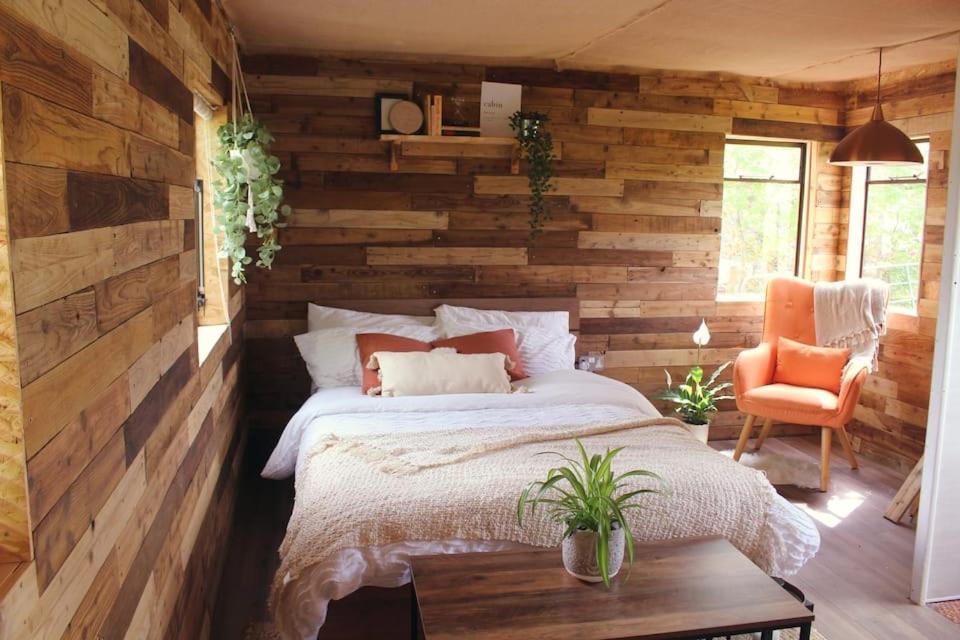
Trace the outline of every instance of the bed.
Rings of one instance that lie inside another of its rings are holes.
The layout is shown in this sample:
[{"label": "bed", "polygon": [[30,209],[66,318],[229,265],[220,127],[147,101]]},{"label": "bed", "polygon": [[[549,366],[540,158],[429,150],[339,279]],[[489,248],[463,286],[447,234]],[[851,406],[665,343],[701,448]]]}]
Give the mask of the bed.
[{"label": "bed", "polygon": [[315,638],[325,619],[328,601],[344,597],[363,586],[397,587],[409,581],[408,557],[415,554],[505,550],[523,545],[556,546],[562,530],[541,512],[517,526],[515,512],[517,494],[528,482],[542,478],[553,461],[537,452],[554,451],[572,454],[576,437],[592,452],[625,445],[616,463],[619,469],[643,467],[664,476],[668,490],[648,497],[643,510],[633,512],[631,526],[638,538],[650,540],[713,534],[723,535],[770,575],[791,576],[818,551],[820,534],[808,516],[779,496],[761,473],[738,464],[698,441],[677,421],[663,417],[644,396],[626,384],[585,371],[563,370],[527,378],[522,393],[373,398],[363,395],[358,387],[321,389],[311,396],[289,423],[262,474],[269,479],[295,476],[296,502],[281,550],[281,565],[273,584],[272,603],[275,626],[285,638]]}]

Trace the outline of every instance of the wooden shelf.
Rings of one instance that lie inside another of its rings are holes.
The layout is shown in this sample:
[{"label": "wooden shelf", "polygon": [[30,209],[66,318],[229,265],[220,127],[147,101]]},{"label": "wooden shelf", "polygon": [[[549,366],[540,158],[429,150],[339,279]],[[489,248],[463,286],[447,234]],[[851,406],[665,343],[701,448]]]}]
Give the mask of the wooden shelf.
[{"label": "wooden shelf", "polygon": [[381,134],[380,141],[391,142],[390,151],[390,171],[397,171],[400,157],[404,155],[415,156],[465,157],[503,158],[511,160],[511,174],[519,174],[520,146],[514,138],[505,137],[459,136]]}]

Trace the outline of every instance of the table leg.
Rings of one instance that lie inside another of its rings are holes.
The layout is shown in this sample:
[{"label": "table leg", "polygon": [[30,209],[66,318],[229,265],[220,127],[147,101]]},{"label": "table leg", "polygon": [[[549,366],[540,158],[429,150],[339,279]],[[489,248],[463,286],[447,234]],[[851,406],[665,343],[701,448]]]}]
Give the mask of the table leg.
[{"label": "table leg", "polygon": [[771,630],[763,630],[761,633],[761,640],[773,640],[773,631]]},{"label": "table leg", "polygon": [[411,592],[410,612],[411,620],[411,640],[419,640],[419,612],[415,587],[411,581],[410,593]]},{"label": "table leg", "polygon": [[812,623],[805,623],[800,625],[799,640],[810,640],[811,636]]}]

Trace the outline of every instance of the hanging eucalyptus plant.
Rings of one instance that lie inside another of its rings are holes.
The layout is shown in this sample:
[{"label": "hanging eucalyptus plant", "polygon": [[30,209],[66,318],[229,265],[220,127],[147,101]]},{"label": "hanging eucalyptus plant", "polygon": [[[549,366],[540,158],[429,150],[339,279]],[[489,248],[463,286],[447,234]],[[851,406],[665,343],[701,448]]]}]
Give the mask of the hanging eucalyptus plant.
[{"label": "hanging eucalyptus plant", "polygon": [[553,145],[552,136],[544,126],[549,117],[543,113],[517,111],[510,116],[510,125],[521,148],[526,155],[528,163],[528,182],[531,196],[529,204],[531,236],[535,237],[541,232],[545,222],[552,217],[546,205],[545,194],[554,187],[551,182],[553,175]]},{"label": "hanging eucalyptus plant", "polygon": [[231,260],[231,274],[237,284],[246,282],[244,268],[254,260],[246,252],[245,244],[248,232],[255,233],[259,239],[257,267],[270,269],[276,253],[282,248],[277,242],[277,229],[286,226],[281,220],[290,213],[290,207],[281,203],[283,196],[282,180],[274,177],[280,167],[279,159],[269,153],[269,146],[273,139],[267,128],[249,113],[219,127],[218,131],[219,151],[212,162],[220,177],[215,183],[214,198],[216,230],[224,238],[218,254]]}]

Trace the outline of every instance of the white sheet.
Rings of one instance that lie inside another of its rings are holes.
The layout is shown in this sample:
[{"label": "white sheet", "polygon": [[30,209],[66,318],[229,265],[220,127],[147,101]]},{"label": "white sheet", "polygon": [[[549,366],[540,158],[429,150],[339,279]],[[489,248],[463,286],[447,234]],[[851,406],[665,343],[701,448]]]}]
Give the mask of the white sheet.
[{"label": "white sheet", "polygon": [[309,449],[309,444],[322,434],[356,435],[408,430],[417,431],[506,424],[523,424],[522,415],[536,409],[538,417],[564,416],[570,406],[601,405],[623,409],[630,416],[654,417],[661,415],[644,396],[624,383],[591,373],[577,370],[565,370],[531,377],[523,381],[528,393],[500,394],[464,394],[406,397],[366,397],[358,387],[323,389],[312,395],[289,422],[262,473],[265,478],[280,479],[293,475],[299,455]]},{"label": "white sheet", "polygon": [[[611,420],[660,415],[646,398],[628,385],[591,373],[574,370],[536,376],[524,381],[530,392],[517,394],[475,394],[387,398],[363,396],[359,388],[322,389],[313,395],[289,423],[263,471],[264,478],[284,478],[292,475],[311,445],[326,434],[357,435],[404,431],[413,432],[466,427],[515,425],[519,429],[555,422],[584,412],[585,404],[592,415]],[[275,624],[291,637],[313,638],[324,621],[329,600],[342,598],[365,585],[398,586],[409,582],[409,555],[497,550],[514,547],[512,542],[476,540],[426,540],[376,547],[348,548],[313,566],[300,575],[291,589],[285,588],[283,602],[275,602]],[[807,515],[778,495],[767,512],[770,544],[776,547],[775,575],[791,576],[816,553],[820,543],[818,529]]]}]

